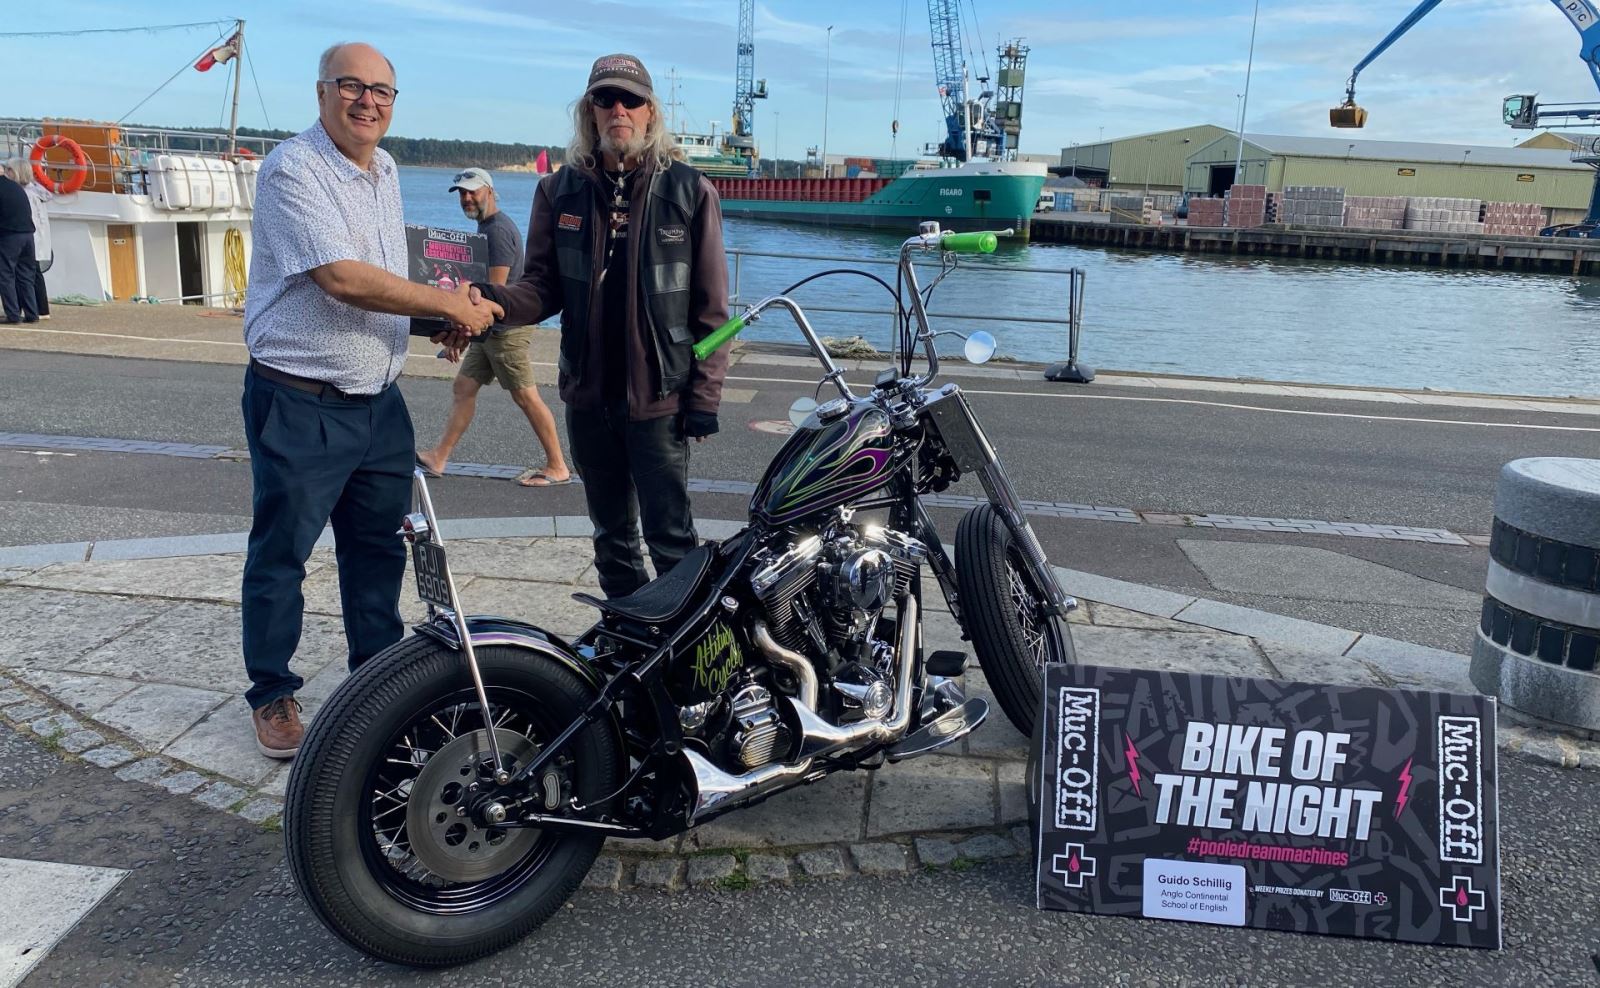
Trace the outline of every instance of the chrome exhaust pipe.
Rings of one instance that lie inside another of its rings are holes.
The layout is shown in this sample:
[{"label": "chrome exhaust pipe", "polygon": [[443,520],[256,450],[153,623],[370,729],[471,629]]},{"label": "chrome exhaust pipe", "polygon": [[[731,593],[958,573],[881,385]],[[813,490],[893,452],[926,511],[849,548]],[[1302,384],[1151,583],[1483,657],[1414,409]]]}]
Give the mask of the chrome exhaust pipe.
[{"label": "chrome exhaust pipe", "polygon": [[897,682],[891,716],[841,727],[827,722],[814,712],[817,688],[816,673],[805,656],[779,645],[760,621],[755,624],[755,643],[773,660],[794,672],[801,685],[801,697],[787,698],[801,728],[800,751],[797,761],[770,764],[737,776],[723,771],[697,751],[686,747],[681,752],[694,778],[695,792],[690,813],[690,825],[724,804],[744,802],[802,779],[810,773],[815,757],[870,743],[885,743],[899,739],[910,725],[919,623],[918,604],[908,595],[898,602]]},{"label": "chrome exhaust pipe", "polygon": [[899,631],[896,658],[896,687],[892,711],[889,717],[842,726],[829,723],[791,698],[791,706],[801,726],[802,734],[799,758],[807,760],[844,749],[897,740],[908,729],[911,719],[911,698],[916,669],[915,657],[918,640],[919,613],[915,598],[908,595],[898,602]]},{"label": "chrome exhaust pipe", "polygon": [[810,660],[801,653],[784,647],[775,640],[764,622],[756,621],[753,626],[752,639],[769,660],[792,673],[798,681],[800,704],[812,711],[816,711],[819,689],[817,674]]},{"label": "chrome exhaust pipe", "polygon": [[806,759],[793,763],[773,763],[740,775],[733,775],[718,768],[705,757],[692,749],[684,748],[681,753],[692,771],[696,790],[690,814],[691,826],[722,804],[743,802],[769,791],[783,787],[802,778],[810,772],[812,760]]}]

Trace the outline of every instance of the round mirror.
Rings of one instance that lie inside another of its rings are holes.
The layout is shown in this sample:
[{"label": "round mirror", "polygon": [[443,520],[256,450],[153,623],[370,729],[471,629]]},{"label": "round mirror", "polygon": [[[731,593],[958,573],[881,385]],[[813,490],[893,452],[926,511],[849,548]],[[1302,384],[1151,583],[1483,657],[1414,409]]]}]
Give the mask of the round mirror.
[{"label": "round mirror", "polygon": [[997,342],[993,335],[982,330],[971,333],[967,338],[964,345],[964,356],[967,362],[974,364],[982,364],[987,362],[996,354]]},{"label": "round mirror", "polygon": [[789,420],[797,427],[803,424],[816,408],[818,403],[813,397],[804,396],[795,400],[789,410]]}]

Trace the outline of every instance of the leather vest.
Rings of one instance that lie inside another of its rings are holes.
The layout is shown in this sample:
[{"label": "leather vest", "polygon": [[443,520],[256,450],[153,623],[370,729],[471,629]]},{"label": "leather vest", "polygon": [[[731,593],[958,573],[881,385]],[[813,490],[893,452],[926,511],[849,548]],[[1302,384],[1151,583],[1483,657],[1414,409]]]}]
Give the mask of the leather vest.
[{"label": "leather vest", "polygon": [[[690,284],[693,252],[690,231],[700,178],[699,172],[683,162],[675,162],[665,171],[651,169],[642,213],[636,225],[630,221],[630,252],[637,252],[630,286],[632,305],[638,307],[647,351],[653,349],[659,376],[653,400],[660,400],[687,387],[694,359],[689,321]],[[553,242],[563,290],[560,369],[579,380],[585,372],[590,323],[599,292],[597,265],[602,254],[607,217],[595,194],[593,182],[579,168],[569,167],[559,172],[552,193],[552,208],[557,218]]]}]

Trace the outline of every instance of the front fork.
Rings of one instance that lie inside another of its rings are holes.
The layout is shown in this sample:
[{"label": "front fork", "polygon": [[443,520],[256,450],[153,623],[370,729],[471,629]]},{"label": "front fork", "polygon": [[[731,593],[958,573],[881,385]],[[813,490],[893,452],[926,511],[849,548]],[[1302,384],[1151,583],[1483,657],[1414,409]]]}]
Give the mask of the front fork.
[{"label": "front fork", "polygon": [[[1062,590],[1038,540],[1023,512],[1021,502],[1006,473],[994,448],[958,387],[948,384],[923,410],[960,471],[976,473],[990,503],[998,512],[1022,552],[1024,564],[1046,598],[1043,605],[1045,610],[1064,619],[1079,603]],[[953,598],[954,580],[950,565],[942,550],[930,553],[934,570],[948,596]],[[919,501],[917,515],[930,533],[934,529]]]}]

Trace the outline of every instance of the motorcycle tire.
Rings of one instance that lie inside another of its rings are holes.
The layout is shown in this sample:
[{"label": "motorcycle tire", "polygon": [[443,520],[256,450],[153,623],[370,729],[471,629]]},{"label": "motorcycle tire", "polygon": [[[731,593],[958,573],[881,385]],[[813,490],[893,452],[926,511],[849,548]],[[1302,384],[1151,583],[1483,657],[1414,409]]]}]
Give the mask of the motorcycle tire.
[{"label": "motorcycle tire", "polygon": [[1024,736],[1032,736],[1042,705],[1044,664],[1054,662],[1076,662],[1069,629],[1059,617],[1041,612],[1041,603],[1047,598],[1035,585],[1023,558],[1021,549],[993,505],[982,504],[967,512],[957,527],[955,542],[955,565],[962,619],[988,683],[1006,716]]},{"label": "motorcycle tire", "polygon": [[[422,636],[412,636],[369,660],[338,688],[311,722],[291,772],[283,816],[287,855],[295,883],[319,920],[335,935],[375,958],[416,968],[462,964],[498,950],[522,938],[549,918],[576,890],[604,843],[603,835],[547,833],[539,830],[482,828],[452,812],[476,764],[482,778],[490,774],[482,716],[463,655]],[[493,646],[475,651],[505,765],[514,771],[565,728],[595,696],[590,684],[559,663],[513,647]],[[623,755],[613,729],[603,721],[592,724],[570,741],[540,783],[587,803],[604,798],[618,787]]]}]

